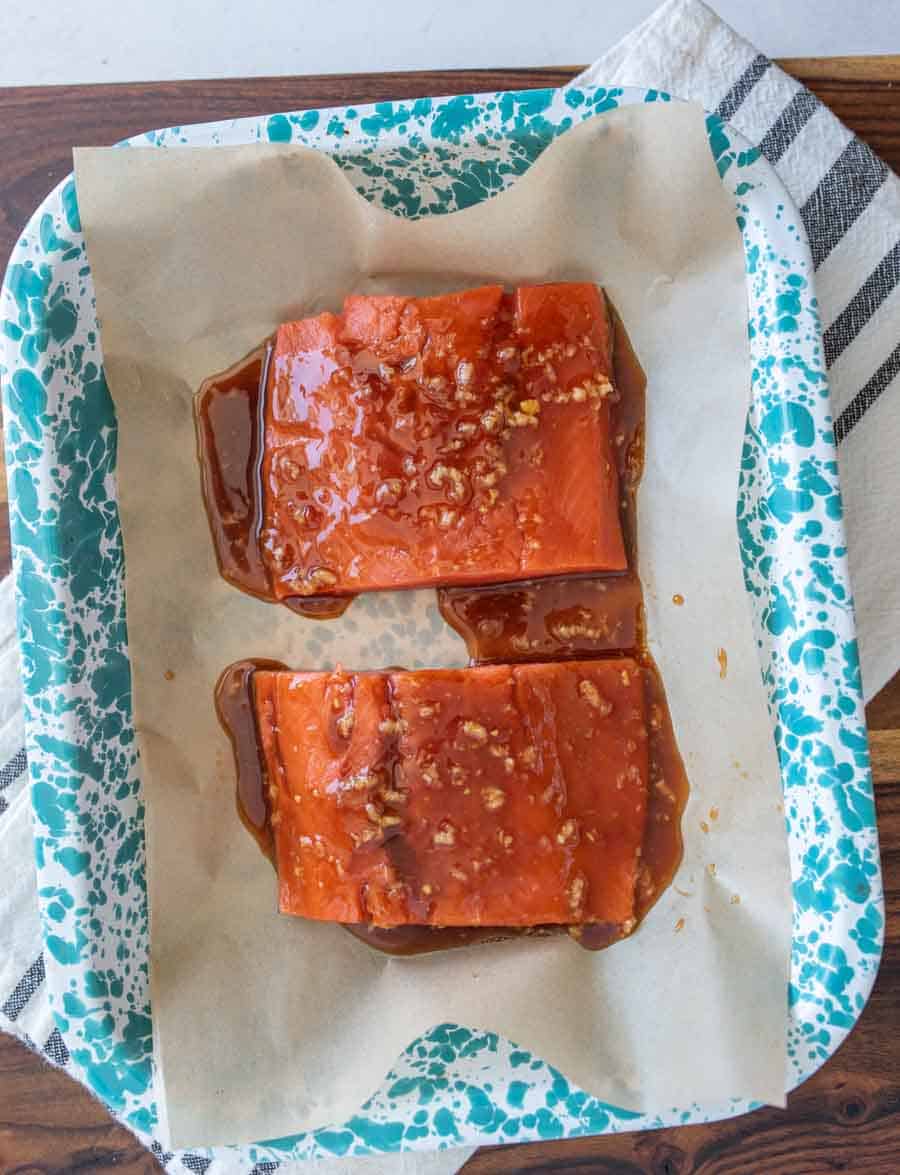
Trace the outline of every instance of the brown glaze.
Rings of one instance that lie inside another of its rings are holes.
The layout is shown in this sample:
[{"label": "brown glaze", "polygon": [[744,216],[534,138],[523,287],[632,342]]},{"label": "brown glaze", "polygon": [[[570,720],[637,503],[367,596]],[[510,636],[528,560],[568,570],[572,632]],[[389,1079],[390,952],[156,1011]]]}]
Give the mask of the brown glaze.
[{"label": "brown glaze", "polygon": [[217,715],[231,742],[236,772],[236,800],[239,817],[266,856],[275,865],[274,839],[270,819],[270,807],[252,695],[252,675],[258,669],[286,669],[281,662],[262,659],[247,659],[232,664],[222,673],[215,687],[215,703]]},{"label": "brown glaze", "polygon": [[[347,925],[345,929],[369,946],[388,954],[403,956],[410,956],[486,943],[500,942],[515,938],[545,938],[567,932],[566,926],[552,925],[521,928],[499,927],[436,927],[411,925],[392,928],[381,928],[367,924]],[[581,945],[594,949],[582,940]]]},{"label": "brown glaze", "polygon": [[472,664],[619,655],[620,650],[632,651],[642,645],[642,595],[639,581],[630,572],[606,577],[590,576],[530,582],[522,585],[472,589],[438,588],[439,608],[446,622],[464,637]]},{"label": "brown glaze", "polygon": [[642,599],[640,584],[631,572],[618,575],[577,577],[529,582],[514,586],[438,589],[439,607],[446,621],[464,637],[473,664],[513,661],[540,661],[610,655],[639,647]]},{"label": "brown glaze", "polygon": [[[682,857],[681,816],[687,799],[688,783],[676,742],[660,676],[646,648],[642,590],[637,570],[637,490],[644,461],[644,411],[646,378],[618,315],[612,311],[616,392],[613,397],[612,432],[621,489],[621,518],[630,571],[537,580],[507,586],[439,588],[439,606],[446,620],[465,639],[472,664],[611,656],[629,652],[643,664],[650,723],[650,779],[647,826],[642,852],[643,865],[636,890],[636,914],[640,921],[672,880]],[[251,691],[252,669],[272,666],[267,662],[242,662],[225,672],[216,690],[217,711],[232,741],[238,772],[238,804],[242,819],[268,857],[275,859]],[[568,928],[556,926],[526,928],[404,926],[390,929],[347,924],[346,929],[372,947],[391,954],[410,955],[516,937],[556,934]],[[233,415],[259,431],[260,349],[246,360],[242,386],[246,409]],[[569,935],[587,949],[603,949],[622,936],[620,927],[602,924],[568,927]],[[302,615],[324,618],[342,614],[352,597],[295,598],[288,603]],[[217,503],[244,502],[239,461],[230,462],[215,489]],[[218,522],[210,515],[218,551],[228,549],[227,519]],[[242,468],[253,472],[257,458],[252,443],[242,444],[247,455]],[[215,438],[216,420],[200,434]],[[238,386],[241,364],[228,373]],[[203,388],[197,418],[202,420]],[[258,381],[253,386],[253,356]],[[210,502],[205,475],[204,490]]]},{"label": "brown glaze", "polygon": [[338,618],[345,613],[356,597],[352,595],[329,597],[288,597],[282,602],[295,613],[309,619],[325,620]]},{"label": "brown glaze", "polygon": [[195,398],[195,420],[204,500],[220,573],[229,583],[254,596],[265,598],[271,594],[269,575],[262,558],[258,538],[262,520],[262,495],[261,484],[264,393],[273,340],[268,339],[229,369],[204,381]]},{"label": "brown glaze", "polygon": [[647,820],[642,851],[643,866],[636,889],[636,916],[639,923],[672,881],[682,859],[683,849],[681,817],[688,798],[689,782],[678,747],[660,674],[650,655],[643,651],[639,656],[645,670],[644,677],[649,717],[649,780]]},{"label": "brown glaze", "polygon": [[377,927],[367,924],[345,925],[345,929],[369,946],[388,954],[400,956],[411,956],[487,943],[493,943],[522,938],[546,938],[568,933],[583,949],[600,950],[623,938],[621,926],[613,924],[597,923],[578,926],[546,925],[519,928],[503,927],[436,927],[411,925],[392,928]]}]

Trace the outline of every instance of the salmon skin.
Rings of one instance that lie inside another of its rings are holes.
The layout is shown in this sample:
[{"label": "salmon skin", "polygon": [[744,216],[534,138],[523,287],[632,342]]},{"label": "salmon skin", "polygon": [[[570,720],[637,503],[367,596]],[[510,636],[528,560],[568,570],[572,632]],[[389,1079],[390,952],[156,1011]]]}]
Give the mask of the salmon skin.
[{"label": "salmon skin", "polygon": [[598,661],[488,666],[463,669],[357,673],[258,671],[253,676],[253,702],[266,777],[282,913],[321,920],[378,926],[512,927],[601,923],[627,935],[635,924],[635,889],[647,812],[648,736],[643,670],[630,658]]},{"label": "salmon skin", "polygon": [[257,540],[273,599],[354,594],[370,590],[500,582],[576,573],[625,570],[626,560],[619,518],[617,471],[611,454],[610,403],[614,398],[609,317],[603,293],[591,282],[524,286],[509,294],[496,284],[436,297],[348,296],[341,315],[326,313],[277,328],[267,376],[262,465],[262,518]]}]

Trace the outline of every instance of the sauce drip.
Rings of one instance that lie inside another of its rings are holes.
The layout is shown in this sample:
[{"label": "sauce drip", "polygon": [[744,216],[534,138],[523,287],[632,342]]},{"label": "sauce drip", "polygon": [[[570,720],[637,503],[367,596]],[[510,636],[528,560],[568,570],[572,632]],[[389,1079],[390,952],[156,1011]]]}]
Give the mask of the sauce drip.
[{"label": "sauce drip", "polygon": [[258,669],[287,669],[283,663],[264,659],[247,659],[232,664],[222,674],[216,684],[214,698],[217,715],[231,742],[236,772],[236,798],[238,813],[242,822],[257,842],[266,857],[275,865],[275,849],[263,761],[253,704],[252,675]]},{"label": "sauce drip", "polygon": [[[670,883],[682,858],[681,818],[690,787],[678,749],[660,675],[647,650],[642,589],[637,572],[637,491],[644,463],[645,376],[618,314],[612,310],[615,380],[612,435],[621,488],[621,517],[629,571],[568,577],[505,585],[437,589],[439,607],[445,619],[465,640],[472,664],[632,655],[643,665],[649,717],[650,760],[647,822],[634,910],[639,922]],[[252,594],[266,596],[271,591],[257,541],[247,542],[248,533],[258,536],[261,495],[259,442],[270,340],[233,367],[202,385],[197,398],[198,431],[205,498],[223,577]],[[253,708],[252,675],[255,669],[286,667],[276,662],[246,659],[227,668],[216,686],[216,711],[232,743],[237,771],[237,804],[240,818],[271,862],[275,864],[267,791]],[[603,949],[622,936],[619,928],[601,924],[578,926],[542,926],[523,928],[346,925],[348,931],[372,947],[390,954],[410,955],[505,939],[567,933],[585,949]],[[343,614],[354,597],[295,597],[283,602],[302,615],[323,620]]]},{"label": "sauce drip", "polygon": [[204,501],[211,528],[219,570],[225,580],[249,594],[264,598],[270,591],[269,579],[257,539],[262,521],[262,451],[264,391],[273,340],[268,339],[231,367],[203,382],[195,398],[195,417]]},{"label": "sauce drip", "polygon": [[409,925],[392,928],[382,928],[367,924],[345,924],[344,929],[371,947],[391,955],[410,956],[475,945],[524,938],[545,938],[567,933],[584,948],[590,950],[603,950],[621,937],[620,927],[599,923],[569,928],[559,925],[543,925],[531,927],[442,927]]},{"label": "sauce drip", "polygon": [[297,614],[310,619],[322,620],[338,618],[345,613],[355,598],[352,594],[347,596],[295,597],[289,597],[282,601],[285,605]]},{"label": "sauce drip", "polygon": [[671,882],[681,862],[683,851],[681,817],[688,798],[689,784],[676,740],[660,674],[648,653],[642,652],[637,655],[645,670],[644,677],[649,716],[649,783],[647,819],[642,850],[642,865],[635,893],[635,915],[639,923]]},{"label": "sauce drip", "polygon": [[641,645],[642,592],[636,576],[629,572],[619,575],[579,577],[531,581],[513,586],[438,589],[439,607],[446,621],[464,637],[472,664],[501,663],[512,661],[542,661],[620,655],[620,650],[633,650]]}]

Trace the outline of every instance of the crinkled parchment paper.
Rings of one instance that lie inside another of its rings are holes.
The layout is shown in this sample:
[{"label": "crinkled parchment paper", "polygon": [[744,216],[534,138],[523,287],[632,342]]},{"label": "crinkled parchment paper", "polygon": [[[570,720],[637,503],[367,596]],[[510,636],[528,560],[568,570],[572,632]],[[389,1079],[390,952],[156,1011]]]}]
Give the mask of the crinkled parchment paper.
[{"label": "crinkled parchment paper", "polygon": [[[366,204],[327,156],[291,146],[156,150],[81,149],[76,156],[78,196],[98,302],[106,369],[119,421],[118,487],[126,554],[129,642],[148,821],[153,1013],[173,1145],[241,1142],[341,1121],[360,1106],[407,1044],[435,1023],[451,1021],[504,1034],[556,1066],[586,1090],[622,1106],[647,1109],[736,1096],[783,1101],[791,903],[779,777],[740,568],[735,519],[738,467],[749,388],[743,253],[731,204],[715,173],[699,108],[674,104],[616,109],[561,136],[509,191],[466,211],[408,222]],[[336,927],[278,916],[274,874],[236,818],[230,749],[213,712],[213,684],[224,665],[243,656],[266,656],[300,667],[463,664],[463,643],[438,618],[432,592],[411,593],[395,610],[371,596],[328,625],[249,598],[220,580],[201,502],[191,396],[203,378],[237,360],[282,320],[338,306],[347,291],[437,292],[483,281],[533,282],[591,278],[607,287],[648,373],[647,465],[639,499],[640,555],[652,649],[663,675],[693,791],[684,820],[686,858],[675,882],[633,938],[600,955],[582,951],[567,938],[511,942],[410,959],[385,958]],[[720,679],[717,648],[727,649],[728,674]],[[700,831],[712,805],[720,818]]]}]

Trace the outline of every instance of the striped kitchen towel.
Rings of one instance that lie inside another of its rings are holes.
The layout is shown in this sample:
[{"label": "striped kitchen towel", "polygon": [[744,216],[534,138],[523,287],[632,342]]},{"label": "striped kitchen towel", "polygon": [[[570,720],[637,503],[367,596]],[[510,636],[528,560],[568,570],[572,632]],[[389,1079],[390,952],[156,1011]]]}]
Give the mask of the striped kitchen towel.
[{"label": "striped kitchen towel", "polygon": [[864,695],[868,701],[890,680],[900,665],[900,538],[896,502],[900,489],[900,179],[808,91],[737,34],[700,0],[670,0],[579,76],[574,83],[654,87],[701,104],[743,134],[769,160],[797,205],[811,246],[835,422],[851,577],[855,602]]},{"label": "striped kitchen towel", "polygon": [[[578,82],[653,87],[696,101],[718,114],[759,147],[777,170],[799,209],[812,247],[835,416],[866,698],[873,696],[897,670],[900,650],[900,551],[893,502],[900,489],[900,412],[897,399],[900,380],[900,180],[813,97],[740,37],[698,0],[671,0],[579,77]],[[15,1033],[54,1064],[69,1066],[68,1052],[50,1014],[46,999],[26,771],[12,587],[10,578],[0,585],[0,877],[0,1028]],[[155,1142],[151,1147],[170,1175],[263,1175],[300,1170],[305,1164],[252,1163],[245,1147],[168,1154]],[[315,1174],[397,1172],[450,1172],[470,1153],[461,1151],[315,1164]]]}]

